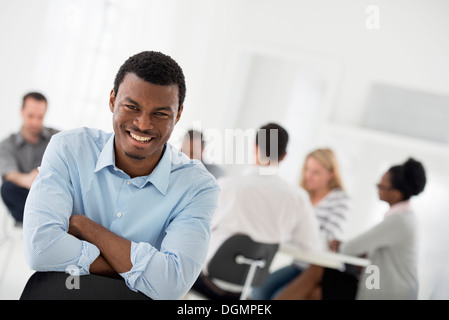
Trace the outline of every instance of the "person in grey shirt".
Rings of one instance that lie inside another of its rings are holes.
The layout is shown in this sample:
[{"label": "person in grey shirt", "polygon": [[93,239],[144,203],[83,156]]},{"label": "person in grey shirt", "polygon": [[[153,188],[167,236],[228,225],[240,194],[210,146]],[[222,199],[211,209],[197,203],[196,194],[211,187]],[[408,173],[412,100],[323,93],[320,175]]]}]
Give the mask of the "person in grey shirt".
[{"label": "person in grey shirt", "polygon": [[212,163],[208,163],[203,161],[203,157],[202,155],[204,150],[205,144],[202,132],[196,130],[190,129],[186,134],[183,139],[181,150],[184,153],[192,159],[200,160],[207,170],[217,179],[226,175],[224,169],[217,165]]},{"label": "person in grey shirt", "polygon": [[377,186],[380,199],[387,202],[391,208],[385,213],[384,220],[369,230],[347,242],[342,243],[339,248],[341,253],[357,256],[366,254],[371,261],[373,268],[361,273],[357,293],[356,300],[418,300],[418,290],[417,259],[418,255],[417,248],[417,226],[416,216],[410,205],[410,198],[423,192],[426,182],[426,177],[424,168],[420,162],[411,158],[402,164],[393,166],[383,175]]},{"label": "person in grey shirt", "polygon": [[1,195],[4,202],[14,219],[19,223],[23,221],[23,212],[26,199],[30,188],[38,172],[37,168],[39,167],[45,150],[50,140],[51,136],[59,131],[55,129],[44,127],[43,123],[47,108],[47,100],[45,96],[38,92],[31,92],[24,95],[21,113],[23,122],[20,131],[10,135],[0,143],[0,175],[2,179]]},{"label": "person in grey shirt", "polygon": [[410,206],[410,198],[419,194],[423,191],[426,184],[426,175],[423,165],[414,159],[410,158],[402,164],[393,166],[382,176],[377,186],[380,200],[387,202],[390,208],[385,215],[384,220],[367,231],[348,241],[341,243],[337,240],[332,241],[330,245],[331,250],[345,254],[357,256],[365,256],[370,259],[371,265],[360,272],[344,272],[316,265],[312,265],[281,292],[276,298],[280,300],[293,299],[348,299],[369,300],[414,300],[418,299],[417,244],[417,235],[416,216]]}]

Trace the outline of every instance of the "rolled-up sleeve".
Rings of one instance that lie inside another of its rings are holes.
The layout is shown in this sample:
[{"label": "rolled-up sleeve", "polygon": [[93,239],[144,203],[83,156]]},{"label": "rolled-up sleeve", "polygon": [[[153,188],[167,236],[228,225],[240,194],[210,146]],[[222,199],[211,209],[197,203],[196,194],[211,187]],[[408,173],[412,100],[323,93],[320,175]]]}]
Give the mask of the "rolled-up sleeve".
[{"label": "rolled-up sleeve", "polygon": [[214,182],[197,193],[193,199],[170,223],[165,231],[165,235],[159,251],[149,243],[132,243],[131,250],[131,261],[133,265],[132,269],[128,272],[121,274],[130,289],[142,292],[154,299],[181,299],[192,286],[199,274],[204,264],[208,250],[210,235],[210,222],[218,200],[219,188]]},{"label": "rolled-up sleeve", "polygon": [[38,271],[60,271],[65,272],[70,265],[73,270],[73,266],[77,266],[81,275],[89,273],[90,264],[99,256],[100,252],[95,245],[78,239],[68,234],[69,221],[73,208],[73,191],[67,162],[65,161],[61,146],[62,142],[54,135],[47,148],[38,175],[31,188],[26,202],[24,214],[24,243],[26,260],[31,269]]},{"label": "rolled-up sleeve", "polygon": [[11,139],[6,139],[0,143],[0,178],[3,178],[3,176],[10,172],[15,171],[19,171],[16,161],[13,155],[14,153],[13,149],[13,145]]}]

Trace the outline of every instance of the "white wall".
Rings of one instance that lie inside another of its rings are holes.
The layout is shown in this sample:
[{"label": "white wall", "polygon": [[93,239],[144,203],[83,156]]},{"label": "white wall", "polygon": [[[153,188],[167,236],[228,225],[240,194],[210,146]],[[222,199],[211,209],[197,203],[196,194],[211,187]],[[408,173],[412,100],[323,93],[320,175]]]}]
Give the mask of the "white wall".
[{"label": "white wall", "polygon": [[0,123],[0,133],[3,137],[12,130],[17,130],[20,126],[20,112],[21,98],[26,91],[35,89],[31,78],[36,67],[36,62],[37,58],[36,51],[40,47],[42,39],[43,22],[34,17],[44,15],[49,1],[33,1],[20,0],[16,1],[0,1],[0,32],[1,50],[0,69],[2,73],[0,84],[2,99]]},{"label": "white wall", "polygon": [[[386,207],[378,201],[373,187],[384,168],[411,155],[423,161],[429,173],[429,188],[416,202],[424,230],[423,251],[423,298],[449,298],[448,286],[437,286],[441,279],[449,279],[448,256],[442,248],[449,242],[440,224],[449,205],[444,199],[449,173],[448,146],[366,130],[362,126],[366,104],[372,83],[380,83],[445,95],[449,95],[449,41],[447,37],[449,2],[442,0],[339,0],[174,0],[166,1],[134,0],[96,1],[76,0],[1,0],[0,5],[0,38],[2,45],[0,64],[2,98],[0,125],[1,137],[18,129],[20,98],[28,90],[41,90],[48,95],[50,106],[47,124],[62,129],[85,125],[111,130],[107,99],[116,71],[127,57],[142,50],[160,50],[173,56],[185,70],[187,84],[187,95],[183,116],[178,126],[180,131],[200,122],[203,130],[248,129],[271,120],[280,122],[287,127],[291,135],[289,153],[280,174],[293,183],[297,182],[299,171],[305,152],[319,146],[333,146],[341,161],[346,184],[354,200],[354,212],[347,235],[353,235],[378,221]],[[369,29],[366,24],[370,17],[366,10],[370,4],[379,9],[379,29]],[[242,167],[233,167],[229,172],[237,173]]]},{"label": "white wall", "polygon": [[[255,46],[274,49],[299,55],[312,54],[323,59],[338,61],[342,68],[339,80],[340,92],[334,103],[334,119],[340,123],[355,125],[359,123],[369,85],[374,81],[379,81],[448,94],[447,85],[449,64],[446,58],[449,50],[449,44],[444,35],[444,30],[448,30],[449,22],[443,17],[449,6],[445,1],[375,1],[380,10],[380,30],[368,30],[365,25],[367,17],[365,10],[372,1],[269,1],[198,1],[184,1],[179,22],[183,26],[180,30],[176,50],[189,57],[189,62],[197,66],[195,73],[207,73],[202,79],[201,87],[202,96],[190,101],[195,107],[200,108],[207,117],[212,111],[209,102],[223,96],[223,92],[234,79],[235,56],[242,46]],[[197,31],[197,23],[208,22],[201,33]],[[226,106],[228,99],[220,99],[213,105]],[[201,15],[201,5],[206,2],[209,10]],[[215,108],[225,113],[228,108]],[[196,22],[191,20],[190,11]],[[204,43],[198,47],[199,42]]]}]

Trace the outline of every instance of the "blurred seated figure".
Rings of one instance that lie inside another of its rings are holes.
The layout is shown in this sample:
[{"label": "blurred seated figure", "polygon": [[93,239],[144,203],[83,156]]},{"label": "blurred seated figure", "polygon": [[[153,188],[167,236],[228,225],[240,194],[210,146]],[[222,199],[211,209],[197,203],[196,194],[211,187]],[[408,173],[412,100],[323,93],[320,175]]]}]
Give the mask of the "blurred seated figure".
[{"label": "blurred seated figure", "polygon": [[240,292],[234,292],[214,284],[208,277],[207,264],[224,241],[234,234],[243,234],[247,235],[256,242],[278,244],[289,243],[306,252],[322,249],[322,243],[319,236],[319,226],[311,205],[307,192],[298,186],[291,185],[277,175],[278,167],[285,157],[288,140],[288,132],[278,124],[270,123],[258,129],[255,144],[255,164],[241,176],[233,177],[225,177],[218,180],[221,191],[218,202],[217,208],[214,214],[211,226],[211,239],[205,266],[193,287],[194,290],[212,299],[238,299]]},{"label": "blurred seated figure", "polygon": [[[343,238],[350,210],[351,201],[344,188],[337,159],[333,150],[326,148],[320,148],[312,151],[307,155],[303,164],[302,172],[300,182],[300,186],[306,190],[310,197],[314,212],[320,224],[320,233],[323,240],[327,245],[334,240],[340,240]],[[295,260],[292,264],[274,271],[264,285],[253,290],[253,298],[261,300],[267,300],[272,299],[281,288],[286,285],[303,271],[307,266]]]},{"label": "blurred seated figure", "polygon": [[181,151],[187,155],[191,159],[200,160],[209,172],[217,179],[221,177],[226,175],[225,171],[219,166],[215,164],[206,162],[203,161],[203,153],[205,145],[202,132],[194,130],[189,130],[187,134],[185,135],[183,139]]},{"label": "blurred seated figure", "polygon": [[23,98],[23,102],[21,110],[21,114],[23,122],[20,131],[12,134],[0,143],[0,172],[3,182],[1,188],[2,199],[15,220],[22,223],[25,202],[30,188],[38,173],[37,169],[40,165],[43,155],[52,135],[59,131],[51,128],[44,127],[43,123],[47,108],[47,100],[45,96],[37,92],[29,92]]},{"label": "blurred seated figure", "polygon": [[276,298],[280,300],[295,299],[333,299],[388,300],[414,300],[418,298],[417,255],[417,243],[416,216],[410,205],[410,198],[419,194],[423,191],[426,183],[426,176],[424,168],[420,162],[411,158],[402,164],[393,166],[383,174],[380,181],[377,185],[379,199],[388,203],[391,208],[385,213],[384,220],[365,232],[347,242],[333,241],[330,245],[333,250],[345,254],[357,256],[367,256],[373,264],[358,273],[340,272],[335,270],[313,265],[292,281]]}]

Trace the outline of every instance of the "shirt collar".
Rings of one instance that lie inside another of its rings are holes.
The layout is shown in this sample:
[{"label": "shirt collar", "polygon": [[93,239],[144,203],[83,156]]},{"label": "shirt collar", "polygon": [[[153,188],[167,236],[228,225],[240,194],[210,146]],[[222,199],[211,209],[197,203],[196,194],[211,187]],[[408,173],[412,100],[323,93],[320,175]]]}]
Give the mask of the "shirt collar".
[{"label": "shirt collar", "polygon": [[19,147],[25,143],[25,140],[22,135],[20,131],[19,133],[14,136],[14,144],[18,147]]},{"label": "shirt collar", "polygon": [[111,135],[111,136],[104,146],[98,158],[94,172],[97,172],[104,168],[108,166],[113,166],[115,169],[115,163],[114,142],[114,134]]},{"label": "shirt collar", "polygon": [[147,182],[151,182],[163,195],[166,195],[169,183],[169,178],[171,171],[172,156],[171,153],[171,146],[166,142],[163,155],[159,162],[152,172],[148,177]]},{"label": "shirt collar", "polygon": [[389,216],[389,215],[401,213],[407,211],[409,211],[411,207],[410,204],[410,200],[406,200],[395,204],[385,213],[385,217]]},{"label": "shirt collar", "polygon": [[277,176],[278,174],[279,167],[274,165],[268,166],[256,165],[252,165],[248,167],[243,171],[242,175],[247,176]]},{"label": "shirt collar", "polygon": [[53,134],[48,128],[44,127],[41,132],[41,136],[46,139],[49,140],[51,138]]},{"label": "shirt collar", "polygon": [[[26,143],[26,140],[24,139],[20,130],[16,135],[15,133],[14,142],[17,147],[19,147]],[[48,128],[44,127],[41,131],[41,141],[42,139],[49,140],[52,136],[52,134]]]},{"label": "shirt collar", "polygon": [[[149,182],[155,186],[163,195],[166,195],[169,183],[169,178],[171,170],[171,146],[166,142],[163,155],[151,174],[147,176],[137,177],[130,180],[135,186],[142,188]],[[106,167],[111,166],[117,171],[121,170],[115,167],[114,139],[115,135],[113,133],[104,146],[98,158],[94,172],[97,172]]]}]

